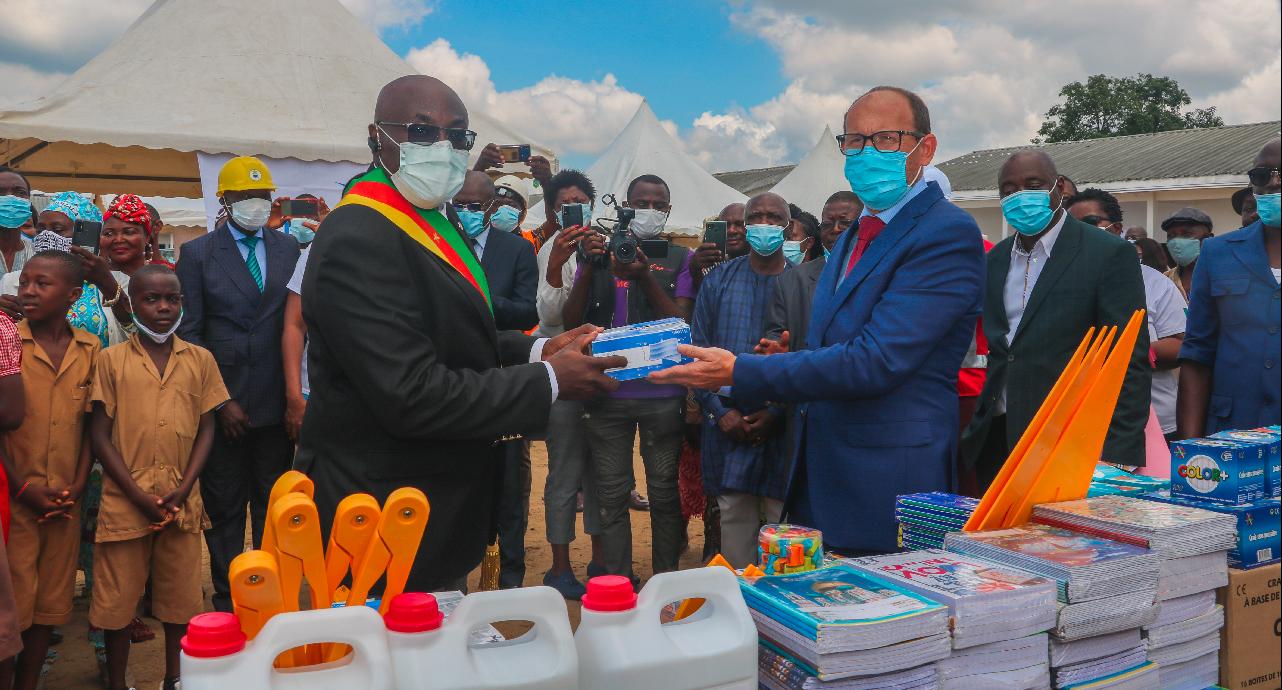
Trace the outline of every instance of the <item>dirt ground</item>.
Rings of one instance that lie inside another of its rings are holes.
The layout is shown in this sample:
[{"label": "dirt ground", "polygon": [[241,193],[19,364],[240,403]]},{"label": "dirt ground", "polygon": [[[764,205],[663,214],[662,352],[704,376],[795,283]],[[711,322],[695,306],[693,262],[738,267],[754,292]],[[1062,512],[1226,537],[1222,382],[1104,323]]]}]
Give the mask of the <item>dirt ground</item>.
[{"label": "dirt ground", "polygon": [[[104,687],[99,679],[93,650],[86,638],[88,598],[77,597],[72,622],[61,628],[65,640],[55,647],[57,658],[43,682],[44,690],[98,690]],[[546,446],[541,442],[534,442],[531,450],[532,480],[529,521],[526,536],[526,586],[540,585],[551,563],[551,554],[544,537],[543,487],[547,471]],[[132,645],[128,680],[140,690],[153,690],[160,687],[164,672],[163,629],[159,622],[149,618],[143,618],[157,635],[155,640]],[[651,574],[649,517],[647,513],[631,511],[635,571],[645,581]],[[697,517],[688,525],[689,547],[682,557],[681,566],[685,568],[699,566],[703,543],[703,524]],[[582,580],[590,557],[590,542],[582,536],[580,516],[578,533],[580,537],[571,545],[571,556],[577,576]],[[639,491],[646,493],[643,468],[639,454],[634,456],[634,470]],[[202,563],[207,608],[210,588],[207,553]],[[579,603],[566,602],[572,624],[578,626]],[[474,571],[470,578],[470,588],[476,589],[479,573]]]}]

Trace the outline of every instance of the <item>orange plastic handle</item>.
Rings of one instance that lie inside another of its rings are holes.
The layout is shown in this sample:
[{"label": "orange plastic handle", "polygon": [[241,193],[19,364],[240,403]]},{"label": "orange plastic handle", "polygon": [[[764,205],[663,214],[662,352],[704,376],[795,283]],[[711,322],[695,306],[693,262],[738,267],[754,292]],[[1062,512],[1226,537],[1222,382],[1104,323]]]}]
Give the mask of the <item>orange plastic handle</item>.
[{"label": "orange plastic handle", "polygon": [[380,613],[384,612],[391,598],[402,592],[428,520],[430,509],[426,496],[418,489],[406,487],[392,492],[384,504],[380,517],[375,538],[371,539],[364,555],[359,560],[353,571],[352,586],[347,599],[347,606],[364,605],[370,590],[380,577],[386,572],[386,581]]},{"label": "orange plastic handle", "polygon": [[271,617],[284,611],[277,562],[272,555],[260,550],[251,550],[236,556],[231,563],[229,570],[230,590],[234,611],[247,638],[253,639]]},{"label": "orange plastic handle", "polygon": [[339,586],[349,569],[354,573],[367,550],[370,542],[377,532],[381,509],[376,499],[368,494],[361,493],[347,496],[338,504],[325,556],[326,573],[332,601]]},{"label": "orange plastic handle", "polygon": [[[272,506],[284,496],[294,493],[302,494],[310,499],[314,497],[314,484],[312,480],[300,471],[290,470],[282,474],[276,481],[271,490],[267,507],[269,514]],[[260,549],[269,553],[275,554],[277,547],[274,525],[269,519],[264,527],[263,537]]]},{"label": "orange plastic handle", "polygon": [[[682,601],[678,607],[672,621],[678,621],[688,617],[698,611],[706,601],[702,598],[689,598]],[[706,564],[706,567],[723,567],[729,569],[733,573],[738,574],[730,563],[724,558],[722,554],[718,553]],[[752,564],[749,564],[749,568],[756,567]]]},{"label": "orange plastic handle", "polygon": [[277,502],[273,508],[273,521],[276,530],[279,556],[278,560],[283,570],[286,563],[306,577],[311,593],[311,605],[313,609],[328,608],[330,591],[322,546],[320,522],[315,503],[303,494],[289,494]]}]

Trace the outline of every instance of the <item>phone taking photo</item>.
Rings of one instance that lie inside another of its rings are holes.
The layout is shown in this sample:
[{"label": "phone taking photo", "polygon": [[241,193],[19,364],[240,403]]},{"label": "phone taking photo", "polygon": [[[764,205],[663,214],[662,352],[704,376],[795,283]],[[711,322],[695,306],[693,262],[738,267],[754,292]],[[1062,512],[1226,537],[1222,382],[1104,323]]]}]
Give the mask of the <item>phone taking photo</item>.
[{"label": "phone taking photo", "polygon": [[704,228],[703,243],[711,243],[716,245],[718,249],[724,255],[726,251],[727,233],[728,225],[727,221],[717,220],[707,220],[704,224]]},{"label": "phone taking photo", "polygon": [[500,145],[499,148],[502,159],[504,163],[521,163],[528,162],[531,155],[531,146],[528,144],[520,144],[516,145]]},{"label": "phone taking photo", "polygon": [[283,199],[280,203],[282,216],[317,219],[319,214],[319,207],[317,199],[307,199]]},{"label": "phone taking photo", "polygon": [[79,247],[96,254],[99,248],[102,226],[101,222],[86,220],[75,220],[73,228],[72,244]]},{"label": "phone taking photo", "polygon": [[585,225],[583,214],[583,206],[580,204],[564,204],[561,210],[561,224],[563,229]]}]

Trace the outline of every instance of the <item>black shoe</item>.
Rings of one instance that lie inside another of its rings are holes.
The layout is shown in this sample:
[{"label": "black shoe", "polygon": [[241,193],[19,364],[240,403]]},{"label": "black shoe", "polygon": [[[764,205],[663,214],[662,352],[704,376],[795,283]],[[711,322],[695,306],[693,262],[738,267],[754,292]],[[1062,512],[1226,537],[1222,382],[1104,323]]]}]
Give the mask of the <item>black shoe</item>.
[{"label": "black shoe", "polygon": [[633,510],[643,512],[648,512],[650,508],[649,500],[635,489],[631,491],[629,498],[629,507]]}]

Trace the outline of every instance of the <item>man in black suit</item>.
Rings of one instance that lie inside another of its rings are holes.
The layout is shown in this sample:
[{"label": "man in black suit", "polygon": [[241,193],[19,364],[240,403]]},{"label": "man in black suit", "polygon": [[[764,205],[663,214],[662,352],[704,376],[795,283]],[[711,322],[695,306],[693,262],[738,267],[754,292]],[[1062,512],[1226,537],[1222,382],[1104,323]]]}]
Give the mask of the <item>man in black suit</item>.
[{"label": "man in black suit", "polygon": [[382,502],[397,487],[421,488],[431,504],[430,519],[406,589],[430,591],[456,587],[480,561],[495,529],[495,500],[502,459],[496,443],[503,437],[542,430],[554,399],[585,399],[618,387],[602,371],[625,364],[622,357],[592,358],[582,352],[597,330],[583,327],[546,341],[496,328],[487,281],[448,202],[461,188],[475,134],[468,130],[468,111],[455,92],[436,78],[415,74],[391,81],[380,92],[368,134],[375,166],[351,182],[342,203],[326,217],[313,244],[304,283],[302,308],[309,335],[311,396],[295,466],[315,480],[315,498],[326,532],[338,502],[351,493],[367,492]]},{"label": "man in black suit", "polygon": [[[1143,280],[1133,245],[1119,237],[1077,220],[1063,208],[1070,196],[1069,185],[1045,151],[1029,150],[1015,153],[1002,166],[998,182],[1004,216],[1016,233],[994,246],[987,254],[987,282],[982,321],[989,348],[987,376],[974,417],[963,435],[961,449],[963,469],[975,469],[981,493],[992,482],[1090,327],[1123,329],[1135,310],[1146,308]],[[1141,467],[1146,463],[1144,429],[1149,415],[1151,374],[1148,331],[1142,328],[1134,347],[1103,450],[1102,460]]]},{"label": "man in black suit", "polygon": [[227,216],[212,232],[184,244],[176,269],[184,291],[184,313],[178,336],[212,351],[231,399],[217,411],[218,432],[200,483],[203,501],[212,526],[204,533],[210,556],[214,608],[231,611],[228,571],[231,560],[244,550],[244,523],[248,503],[254,547],[260,545],[271,486],[289,466],[292,447],[284,426],[284,383],[280,342],[288,282],[301,251],[295,239],[274,229],[281,224],[270,197],[274,188],[268,168],[255,157],[232,158],[220,171],[218,193]]}]

